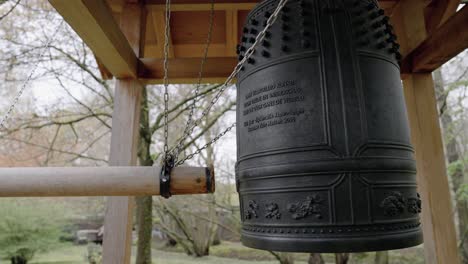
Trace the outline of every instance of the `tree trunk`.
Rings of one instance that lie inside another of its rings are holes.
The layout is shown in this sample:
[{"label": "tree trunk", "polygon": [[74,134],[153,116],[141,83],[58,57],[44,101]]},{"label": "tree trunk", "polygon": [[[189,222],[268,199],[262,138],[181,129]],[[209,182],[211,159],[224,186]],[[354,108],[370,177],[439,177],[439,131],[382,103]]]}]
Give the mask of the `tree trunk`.
[{"label": "tree trunk", "polygon": [[325,263],[320,253],[311,253],[309,257],[308,264],[325,264]]},{"label": "tree trunk", "polygon": [[376,252],[375,259],[375,264],[388,264],[389,262],[389,256],[388,251],[378,251],[380,252]]},{"label": "tree trunk", "polygon": [[[152,225],[152,215],[153,201],[151,196],[147,196],[143,197],[136,197],[137,215],[137,224],[138,238],[137,247],[136,264],[151,264]],[[150,153],[151,137],[151,133],[149,123],[148,94],[145,86],[142,92],[142,100],[140,124],[140,136],[138,153],[139,165],[142,166],[153,166],[153,161]]]},{"label": "tree trunk", "polygon": [[350,254],[348,253],[337,253],[336,252],[335,257],[336,264],[347,264],[349,259]]},{"label": "tree trunk", "polygon": [[281,264],[294,264],[294,257],[292,254],[283,252],[279,252],[269,251],[279,262]]},{"label": "tree trunk", "polygon": [[28,260],[25,258],[21,256],[14,256],[16,257],[12,257],[11,260],[11,264],[27,264]]},{"label": "tree trunk", "polygon": [[[440,111],[440,116],[444,137],[446,156],[448,165],[454,169],[449,170],[449,174],[452,184],[452,191],[456,194],[461,186],[464,184],[464,169],[460,161],[463,159],[458,148],[456,139],[452,134],[451,127],[453,120],[451,113],[446,110],[447,91],[445,91],[444,82],[441,70],[439,69],[434,72],[434,77],[436,93],[438,97],[438,103]],[[462,263],[468,263],[468,200],[458,199],[456,201],[456,209],[458,221],[458,229],[460,244],[460,253],[462,259]]]}]

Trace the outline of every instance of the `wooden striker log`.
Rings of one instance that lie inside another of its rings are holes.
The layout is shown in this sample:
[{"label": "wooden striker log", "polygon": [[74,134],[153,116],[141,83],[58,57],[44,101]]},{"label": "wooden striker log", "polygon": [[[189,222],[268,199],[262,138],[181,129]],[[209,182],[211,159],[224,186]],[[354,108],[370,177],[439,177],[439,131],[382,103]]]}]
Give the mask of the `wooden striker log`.
[{"label": "wooden striker log", "polygon": [[[159,178],[162,167],[155,166],[151,167],[46,167],[24,168],[0,168],[0,197],[43,197],[66,196],[127,196],[160,195],[160,189]],[[214,175],[214,169],[205,167],[177,167],[172,170],[170,187],[172,195],[213,193],[215,188]]]}]

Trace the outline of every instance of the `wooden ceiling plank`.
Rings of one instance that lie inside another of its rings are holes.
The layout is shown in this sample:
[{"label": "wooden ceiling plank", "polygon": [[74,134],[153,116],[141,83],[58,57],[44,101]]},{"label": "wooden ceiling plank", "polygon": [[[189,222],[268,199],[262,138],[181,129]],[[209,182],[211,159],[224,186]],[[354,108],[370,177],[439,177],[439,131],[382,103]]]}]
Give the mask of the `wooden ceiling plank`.
[{"label": "wooden ceiling plank", "polygon": [[[171,0],[172,5],[183,4],[193,5],[200,4],[210,4],[211,0]],[[256,4],[262,0],[215,0],[217,5],[220,4],[224,4],[241,3],[239,4],[248,3],[252,3]],[[164,5],[166,0],[146,0],[146,5]]]},{"label": "wooden ceiling plank", "polygon": [[438,68],[451,59],[463,51],[468,48],[468,32],[466,29],[468,18],[468,6],[464,6],[460,11],[456,13],[441,26],[403,61],[403,65],[409,65],[409,67],[402,67],[416,73],[431,72]]},{"label": "wooden ceiling plank", "polygon": [[104,1],[86,0],[48,0],[65,20],[77,33],[112,74],[117,78],[133,78],[137,77],[137,71],[138,59],[118,25],[114,19],[112,12]]},{"label": "wooden ceiling plank", "polygon": [[[226,10],[250,10],[255,7],[256,3],[215,3],[214,9],[217,11]],[[171,4],[171,10],[175,12],[178,11],[207,11],[211,10],[211,4]],[[149,4],[151,5],[147,5],[148,9],[152,11],[165,11],[165,5],[153,5]]]},{"label": "wooden ceiling plank", "polygon": [[236,47],[238,39],[238,31],[237,26],[238,22],[237,20],[238,18],[237,13],[238,15],[238,10],[226,10],[226,46],[225,55],[228,56],[236,56]]},{"label": "wooden ceiling plank", "polygon": [[[151,12],[153,21],[154,31],[154,32],[156,36],[158,49],[158,57],[164,57],[164,53],[165,33],[166,22],[165,19],[165,12],[166,11],[162,10],[158,11]],[[174,58],[174,50],[171,36],[169,36],[169,52],[168,57],[170,58]]]}]

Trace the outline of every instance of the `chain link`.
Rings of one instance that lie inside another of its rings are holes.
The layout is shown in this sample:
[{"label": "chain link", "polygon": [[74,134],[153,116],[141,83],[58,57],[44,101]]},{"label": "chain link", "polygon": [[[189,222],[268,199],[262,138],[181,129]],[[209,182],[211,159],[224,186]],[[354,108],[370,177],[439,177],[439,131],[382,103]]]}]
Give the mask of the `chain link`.
[{"label": "chain link", "polygon": [[[14,98],[12,102],[7,111],[0,122],[0,128],[6,128],[5,124],[8,120],[11,114],[15,108],[20,98],[24,92],[27,87],[28,84],[32,78],[38,67],[40,62],[39,62],[35,64],[35,65],[24,82],[22,84],[20,89]],[[55,39],[64,22],[64,20],[62,20],[56,28],[53,34],[47,39],[46,43],[42,48],[42,50],[39,55],[39,59],[43,57],[45,53],[48,49],[50,45]]]},{"label": "chain link", "polygon": [[222,137],[230,131],[236,126],[236,123],[234,123],[231,125],[222,132],[219,134],[209,142],[204,145],[196,150],[196,151],[188,155],[181,160],[175,163],[175,167],[176,166],[182,165],[185,161],[192,159],[195,156],[199,154],[211,145],[215,143]]},{"label": "chain link", "polygon": [[[266,25],[262,31],[257,35],[255,41],[252,45],[246,52],[243,59],[236,65],[233,71],[221,86],[219,90],[211,101],[207,108],[204,109],[200,118],[193,122],[193,124],[187,131],[179,141],[178,145],[183,143],[186,139],[200,123],[207,115],[219,99],[228,86],[235,77],[241,70],[243,66],[250,57],[254,52],[256,47],[261,43],[265,36],[267,32],[276,20],[279,14],[288,1],[289,0],[280,0],[276,9],[268,19]],[[198,149],[193,153],[188,155],[182,160],[177,162],[176,167],[182,164],[186,161],[192,158],[211,145],[218,141],[220,137],[224,136],[228,132],[237,125],[234,123],[211,141],[206,144],[202,147]]]},{"label": "chain link", "polygon": [[[189,130],[192,123],[194,111],[198,99],[197,99],[199,95],[204,68],[207,58],[209,49],[211,42],[213,29],[214,19],[214,0],[211,0],[210,7],[209,27],[205,47],[203,57],[201,62],[200,69],[198,75],[198,79],[194,93],[194,98],[190,107],[190,112],[189,110],[188,118],[183,134],[182,138],[187,138],[190,134]],[[180,140],[172,152],[174,155],[177,162],[178,157],[183,149],[183,145],[185,140]]]},{"label": "chain link", "polygon": [[168,90],[169,86],[168,71],[169,70],[168,65],[168,61],[170,44],[169,40],[170,36],[170,32],[171,0],[166,0],[165,13],[165,32],[164,55],[164,112],[164,162],[170,159],[168,143],[169,125],[168,127],[169,104],[169,95]]}]

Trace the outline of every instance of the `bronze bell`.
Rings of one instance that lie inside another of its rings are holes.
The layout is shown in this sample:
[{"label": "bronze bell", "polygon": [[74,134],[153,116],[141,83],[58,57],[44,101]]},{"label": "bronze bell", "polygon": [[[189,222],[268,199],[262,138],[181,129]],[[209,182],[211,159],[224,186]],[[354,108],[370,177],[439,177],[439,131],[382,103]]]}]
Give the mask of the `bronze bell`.
[{"label": "bronze bell", "polygon": [[[237,91],[237,119],[238,161],[236,167],[236,178],[240,201],[242,221],[242,241],[244,245],[265,250],[303,252],[353,252],[398,249],[417,245],[423,242],[419,219],[421,204],[416,185],[416,167],[409,135],[409,129],[400,76],[398,45],[388,18],[375,0],[290,0],[238,76]],[[265,27],[266,21],[276,8],[279,0],[264,0],[248,15],[238,52],[240,60],[252,43],[251,39]]]}]

